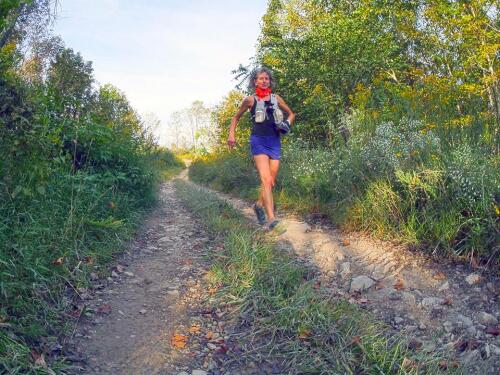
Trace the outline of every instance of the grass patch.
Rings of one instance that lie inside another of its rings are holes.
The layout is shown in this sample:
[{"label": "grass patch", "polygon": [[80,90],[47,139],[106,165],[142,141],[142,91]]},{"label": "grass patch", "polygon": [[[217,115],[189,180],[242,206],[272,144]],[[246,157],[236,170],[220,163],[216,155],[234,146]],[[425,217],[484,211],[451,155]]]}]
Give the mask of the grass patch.
[{"label": "grass patch", "polygon": [[[165,160],[168,156],[159,154],[144,161],[158,169],[143,169],[140,174],[125,177],[119,172],[111,170],[99,173],[84,171],[74,173],[60,169],[47,179],[45,191],[30,195],[7,196],[0,204],[0,307],[0,374],[42,374],[65,373],[64,354],[54,348],[63,346],[65,336],[71,333],[77,318],[70,316],[74,300],[78,298],[78,288],[91,288],[90,277],[92,272],[102,276],[107,275],[106,264],[114,259],[117,254],[123,251],[123,243],[131,238],[140,224],[141,219],[155,203],[155,189],[161,179],[179,172],[181,163]],[[37,360],[42,354],[45,361]]]},{"label": "grass patch", "polygon": [[[370,171],[360,160],[361,151],[354,149],[342,153],[329,150],[304,149],[292,144],[284,146],[283,162],[278,178],[274,196],[277,206],[302,215],[312,214],[328,218],[333,224],[345,230],[363,231],[379,238],[392,240],[437,255],[458,257],[465,260],[474,257],[479,263],[490,264],[492,269],[500,262],[498,242],[499,194],[494,192],[498,179],[495,174],[492,160],[464,151],[468,162],[460,163],[447,154],[442,155],[443,160],[429,166],[419,165],[403,166],[394,170]],[[258,195],[259,181],[251,159],[243,153],[223,153],[211,155],[193,162],[189,175],[193,181],[227,193],[250,199],[256,199]],[[478,171],[462,166],[472,164],[470,160],[475,161]]]},{"label": "grass patch", "polygon": [[293,257],[276,249],[272,240],[250,225],[238,211],[228,204],[220,200],[213,194],[181,181],[175,181],[177,193],[187,207],[201,218],[210,232],[224,239],[224,253],[214,253],[210,279],[212,283],[224,286],[220,298],[225,301],[237,302],[242,315],[252,326],[252,331],[259,331],[258,337],[265,337],[262,350],[268,352],[271,357],[280,358],[288,374],[439,374],[438,357],[418,351],[409,350],[406,339],[395,334],[365,311],[346,302],[331,299],[326,291],[317,288],[310,270],[296,263]]}]

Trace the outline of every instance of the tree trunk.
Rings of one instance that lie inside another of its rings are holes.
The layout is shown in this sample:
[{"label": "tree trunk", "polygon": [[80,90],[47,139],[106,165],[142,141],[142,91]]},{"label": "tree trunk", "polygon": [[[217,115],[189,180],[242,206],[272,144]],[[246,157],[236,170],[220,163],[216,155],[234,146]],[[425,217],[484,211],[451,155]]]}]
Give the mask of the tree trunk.
[{"label": "tree trunk", "polygon": [[11,37],[14,31],[18,20],[20,15],[22,14],[26,7],[26,3],[22,4],[21,4],[15,12],[12,19],[11,23],[0,36],[0,49],[1,49],[7,44]]}]

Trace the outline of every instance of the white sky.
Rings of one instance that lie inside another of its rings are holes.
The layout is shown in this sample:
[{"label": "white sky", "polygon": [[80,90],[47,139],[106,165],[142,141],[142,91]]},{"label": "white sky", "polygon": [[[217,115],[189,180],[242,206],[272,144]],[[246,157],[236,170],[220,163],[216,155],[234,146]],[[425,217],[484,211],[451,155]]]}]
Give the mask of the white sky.
[{"label": "white sky", "polygon": [[102,84],[110,83],[124,91],[133,106],[142,114],[153,112],[166,124],[171,112],[188,107],[195,100],[201,100],[207,105],[215,104],[236,85],[230,72],[241,63],[246,65],[255,52],[255,48],[260,30],[261,18],[265,12],[268,0],[237,1],[211,0],[150,0],[144,1],[122,0],[61,0],[54,32],[62,37],[67,46],[81,53],[84,58],[93,62],[94,72],[97,81]]}]

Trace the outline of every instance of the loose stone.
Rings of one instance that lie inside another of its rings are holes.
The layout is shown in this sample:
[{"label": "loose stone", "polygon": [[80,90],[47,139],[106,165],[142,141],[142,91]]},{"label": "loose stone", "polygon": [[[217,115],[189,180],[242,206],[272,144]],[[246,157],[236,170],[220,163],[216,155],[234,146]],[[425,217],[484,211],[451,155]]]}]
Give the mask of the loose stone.
[{"label": "loose stone", "polygon": [[480,275],[476,274],[469,274],[465,279],[466,282],[470,285],[474,285],[479,283],[481,279]]},{"label": "loose stone", "polygon": [[408,292],[403,292],[402,297],[404,302],[409,305],[412,306],[414,306],[416,303],[416,299],[414,295],[412,293]]},{"label": "loose stone", "polygon": [[365,290],[369,288],[374,284],[374,280],[364,275],[362,275],[356,277],[352,279],[350,288],[350,292],[361,291]]},{"label": "loose stone", "polygon": [[442,285],[440,286],[438,290],[441,291],[449,290],[449,282],[447,281]]},{"label": "loose stone", "polygon": [[461,314],[457,314],[456,318],[455,318],[456,320],[461,322],[465,327],[469,327],[473,326],[473,322],[472,319]]},{"label": "loose stone", "polygon": [[350,272],[350,266],[351,266],[349,262],[345,262],[340,265],[340,272],[341,276],[343,279],[347,277],[347,276]]},{"label": "loose stone", "polygon": [[491,353],[497,356],[500,356],[500,348],[497,346],[493,344],[489,344]]},{"label": "loose stone", "polygon": [[442,298],[432,297],[427,297],[423,299],[421,303],[424,308],[430,309],[437,306],[442,304],[443,303],[443,299]]},{"label": "loose stone", "polygon": [[480,312],[478,315],[478,321],[482,324],[486,325],[486,326],[490,325],[494,325],[498,323],[498,319],[494,316],[491,314],[484,312]]},{"label": "loose stone", "polygon": [[453,330],[453,323],[449,322],[450,321],[445,321],[443,324],[444,329],[447,333],[451,333]]},{"label": "loose stone", "polygon": [[393,301],[401,300],[402,298],[402,294],[396,291],[391,291],[388,296],[389,299]]},{"label": "loose stone", "polygon": [[404,319],[400,317],[396,317],[395,316],[394,321],[396,324],[400,324],[405,321],[404,320]]}]

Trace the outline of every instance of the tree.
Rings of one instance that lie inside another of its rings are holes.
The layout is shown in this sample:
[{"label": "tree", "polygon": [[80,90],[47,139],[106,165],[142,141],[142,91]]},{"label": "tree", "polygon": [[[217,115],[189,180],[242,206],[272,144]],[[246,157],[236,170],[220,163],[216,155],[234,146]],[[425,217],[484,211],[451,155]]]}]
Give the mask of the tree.
[{"label": "tree", "polygon": [[196,100],[191,105],[186,111],[187,117],[189,121],[190,128],[192,139],[192,144],[195,150],[197,149],[197,145],[200,134],[200,128],[207,128],[209,124],[209,109],[205,107],[202,101]]},{"label": "tree", "polygon": [[0,49],[4,47],[12,38],[16,38],[18,42],[23,41],[28,41],[28,43],[47,33],[48,27],[55,18],[55,11],[57,4],[57,0],[2,0],[0,7]]},{"label": "tree", "polygon": [[[233,90],[225,97],[221,101],[212,111],[212,121],[214,124],[215,129],[214,131],[216,142],[214,146],[220,149],[226,147],[229,131],[229,126],[232,118],[236,113],[244,98],[245,94],[239,91]],[[245,115],[239,120],[236,132],[236,144],[241,147],[246,147],[252,125],[249,116]]]},{"label": "tree", "polygon": [[93,86],[94,81],[92,63],[83,59],[80,53],[75,53],[71,48],[64,48],[56,55],[55,59],[49,67],[47,77],[47,86],[50,94],[54,101],[55,108],[62,116],[73,119],[79,118],[88,111],[93,104],[94,97]]}]

